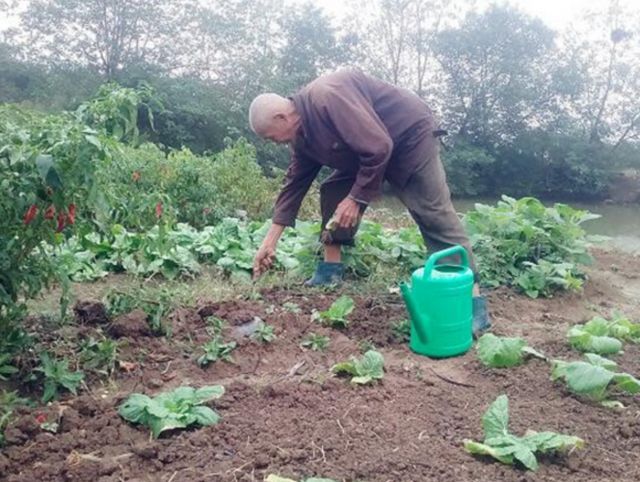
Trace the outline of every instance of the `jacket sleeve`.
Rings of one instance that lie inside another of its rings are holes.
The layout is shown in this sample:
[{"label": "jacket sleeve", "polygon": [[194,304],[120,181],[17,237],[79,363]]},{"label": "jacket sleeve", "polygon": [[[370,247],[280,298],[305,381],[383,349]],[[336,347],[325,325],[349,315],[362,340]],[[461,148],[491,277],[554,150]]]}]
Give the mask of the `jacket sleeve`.
[{"label": "jacket sleeve", "polygon": [[308,158],[302,156],[298,156],[292,148],[291,153],[291,161],[285,176],[284,184],[277,198],[272,219],[272,223],[288,226],[294,226],[296,217],[300,208],[301,204],[313,181],[319,172],[321,165]]},{"label": "jacket sleeve", "polygon": [[386,169],[393,150],[393,142],[385,126],[365,96],[357,90],[342,92],[332,89],[324,92],[320,99],[325,115],[332,124],[339,136],[346,145],[359,156],[360,164],[356,179],[349,195],[352,199],[367,204],[380,193]]}]

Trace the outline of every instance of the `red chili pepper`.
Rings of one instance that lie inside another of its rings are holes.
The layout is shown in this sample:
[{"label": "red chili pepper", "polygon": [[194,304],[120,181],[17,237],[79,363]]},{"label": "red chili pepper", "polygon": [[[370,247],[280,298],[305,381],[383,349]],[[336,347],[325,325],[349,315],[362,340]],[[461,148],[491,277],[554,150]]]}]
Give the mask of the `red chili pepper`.
[{"label": "red chili pepper", "polygon": [[44,218],[49,220],[54,219],[56,211],[56,210],[54,205],[50,205],[46,210],[44,214]]},{"label": "red chili pepper", "polygon": [[163,212],[163,204],[160,202],[156,204],[155,211],[156,216],[158,219],[162,216]]},{"label": "red chili pepper", "polygon": [[47,418],[45,414],[39,413],[35,415],[35,418],[36,422],[41,425],[47,421]]},{"label": "red chili pepper", "polygon": [[28,209],[24,216],[24,224],[27,225],[32,222],[35,217],[36,216],[38,211],[38,207],[34,204],[32,204]]},{"label": "red chili pepper", "polygon": [[73,203],[68,206],[68,213],[66,217],[67,223],[72,226],[75,222],[76,207]]},{"label": "red chili pepper", "polygon": [[58,222],[56,232],[60,232],[64,229],[65,225],[66,216],[63,210],[58,213],[57,224]]}]

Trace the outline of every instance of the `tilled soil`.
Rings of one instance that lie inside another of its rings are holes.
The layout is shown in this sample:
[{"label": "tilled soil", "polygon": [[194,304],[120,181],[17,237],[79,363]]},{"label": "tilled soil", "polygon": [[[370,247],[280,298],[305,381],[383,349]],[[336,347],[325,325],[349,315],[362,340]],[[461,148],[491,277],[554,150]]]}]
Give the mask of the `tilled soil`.
[{"label": "tilled soil", "polygon": [[[176,311],[171,315],[174,332],[170,339],[148,336],[134,312],[107,325],[102,310],[85,303],[78,311],[78,333],[84,334],[98,325],[122,341],[120,359],[124,362],[111,381],[90,383],[90,391],[44,408],[23,410],[6,431],[7,444],[0,456],[0,479],[12,482],[53,481],[261,481],[270,473],[301,480],[314,475],[349,481],[640,481],[640,404],[638,398],[618,397],[628,408],[617,412],[578,400],[549,378],[550,368],[543,360],[533,360],[512,369],[492,370],[481,366],[473,350],[461,357],[437,361],[415,355],[391,330],[391,323],[407,316],[398,295],[354,296],[356,308],[349,318],[354,321],[343,331],[324,327],[312,320],[312,311],[326,309],[340,294],[299,290],[287,291],[272,289],[263,292],[260,300],[229,300]],[[640,321],[640,258],[600,250],[583,293],[562,295],[549,300],[532,300],[502,288],[489,294],[495,334],[524,337],[533,346],[553,358],[578,359],[565,343],[566,328],[596,314],[609,315],[614,308]],[[585,448],[563,456],[541,458],[541,467],[535,474],[467,454],[461,446],[464,439],[482,440],[481,416],[492,401],[501,393],[509,395],[512,433],[523,434],[527,429],[556,431],[579,436],[587,442]],[[118,404],[132,391],[153,394],[182,385],[199,385],[224,384],[227,393],[212,405],[223,418],[217,426],[164,434],[159,440],[150,440],[148,430],[125,423],[116,413]],[[358,353],[362,340],[374,344],[385,356],[386,378],[376,386],[357,387],[330,375],[330,366]],[[231,363],[219,362],[202,369],[195,362],[199,345],[210,339],[206,319],[212,315],[229,321],[223,337],[239,342]],[[243,329],[257,317],[274,326],[277,339],[269,345],[261,345],[243,335]],[[624,371],[640,376],[640,346],[625,344],[625,353],[615,358]],[[301,349],[299,343],[310,331],[331,336],[329,350],[319,353]],[[42,414],[61,423],[57,434],[41,430],[35,418]]]}]

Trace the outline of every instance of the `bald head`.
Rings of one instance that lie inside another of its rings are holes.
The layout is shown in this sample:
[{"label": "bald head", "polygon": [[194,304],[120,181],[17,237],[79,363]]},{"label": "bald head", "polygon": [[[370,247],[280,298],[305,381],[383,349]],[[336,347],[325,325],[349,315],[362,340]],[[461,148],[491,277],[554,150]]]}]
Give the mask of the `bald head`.
[{"label": "bald head", "polygon": [[251,103],[249,109],[249,121],[251,129],[259,136],[278,142],[288,142],[292,140],[300,123],[300,120],[292,101],[277,94],[273,93],[266,93],[257,96]]}]

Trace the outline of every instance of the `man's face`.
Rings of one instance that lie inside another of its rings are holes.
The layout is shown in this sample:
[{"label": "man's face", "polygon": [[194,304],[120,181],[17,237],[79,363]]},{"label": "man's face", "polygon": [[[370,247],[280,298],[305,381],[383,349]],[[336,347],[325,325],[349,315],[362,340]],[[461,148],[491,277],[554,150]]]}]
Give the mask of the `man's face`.
[{"label": "man's face", "polygon": [[295,127],[293,122],[283,114],[278,114],[273,118],[273,122],[262,132],[262,137],[276,143],[283,144],[291,142],[295,137]]}]

